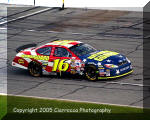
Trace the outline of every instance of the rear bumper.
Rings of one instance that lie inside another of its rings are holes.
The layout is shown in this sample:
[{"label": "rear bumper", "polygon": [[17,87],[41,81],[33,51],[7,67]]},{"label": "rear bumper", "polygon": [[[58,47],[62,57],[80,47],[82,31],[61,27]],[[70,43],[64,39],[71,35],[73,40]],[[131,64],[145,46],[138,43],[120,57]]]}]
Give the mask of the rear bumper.
[{"label": "rear bumper", "polygon": [[115,76],[103,77],[98,77],[98,79],[109,79],[118,78],[124,76],[125,76],[132,73],[133,71],[134,70],[130,70],[129,72],[119,75]]},{"label": "rear bumper", "polygon": [[26,69],[27,71],[28,68],[22,65],[15,62],[12,62],[12,66],[19,68]]}]

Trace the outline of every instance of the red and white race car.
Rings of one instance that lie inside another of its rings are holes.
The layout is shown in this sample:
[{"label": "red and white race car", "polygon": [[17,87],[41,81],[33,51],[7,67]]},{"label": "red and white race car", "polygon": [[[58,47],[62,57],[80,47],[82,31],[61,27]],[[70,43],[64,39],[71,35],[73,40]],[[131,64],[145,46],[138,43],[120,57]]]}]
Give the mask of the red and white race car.
[{"label": "red and white race car", "polygon": [[[28,69],[31,75],[35,76],[39,76],[43,74],[54,72],[59,72],[57,73],[64,72],[71,72],[71,67],[72,65],[72,69],[74,65],[77,69],[80,69],[81,65],[80,63],[80,66],[75,65],[75,62],[81,63],[81,62],[80,58],[73,53],[69,48],[71,48],[71,47],[81,43],[80,41],[64,40],[57,40],[38,47],[37,48],[33,47],[28,48],[20,51],[15,57],[12,63],[12,66],[14,66],[25,69]],[[71,66],[70,67],[70,63],[72,63]],[[72,73],[74,72],[76,71],[72,71]]]},{"label": "red and white race car", "polygon": [[65,72],[66,73],[84,75],[90,80],[104,79],[121,77],[122,76],[126,75],[132,72],[132,68],[130,60],[124,56],[116,52],[108,51],[103,51],[97,50],[91,46],[87,44],[83,43],[79,41],[69,40],[55,40],[44,45],[37,47],[30,47],[22,50],[18,52],[14,59],[12,63],[12,67],[13,66],[29,70],[29,73],[33,76],[40,76],[43,74],[48,74],[57,73],[61,74]]}]

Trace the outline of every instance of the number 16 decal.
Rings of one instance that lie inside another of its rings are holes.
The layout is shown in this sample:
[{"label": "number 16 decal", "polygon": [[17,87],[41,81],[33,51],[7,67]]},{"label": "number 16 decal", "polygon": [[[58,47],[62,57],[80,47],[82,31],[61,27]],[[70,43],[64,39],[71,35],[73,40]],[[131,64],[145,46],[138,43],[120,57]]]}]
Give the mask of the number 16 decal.
[{"label": "number 16 decal", "polygon": [[69,64],[64,62],[68,59],[61,60],[59,59],[55,59],[57,60],[54,60],[54,63],[52,71],[56,71],[58,69],[60,71],[67,71],[69,67]]}]

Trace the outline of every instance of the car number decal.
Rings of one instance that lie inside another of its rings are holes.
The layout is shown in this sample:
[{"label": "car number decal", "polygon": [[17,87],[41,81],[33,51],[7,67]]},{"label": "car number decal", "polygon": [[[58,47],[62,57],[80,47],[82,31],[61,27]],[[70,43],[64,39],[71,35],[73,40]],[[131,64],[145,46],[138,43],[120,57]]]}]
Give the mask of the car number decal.
[{"label": "car number decal", "polygon": [[119,54],[120,53],[109,51],[103,51],[96,53],[91,55],[91,56],[88,57],[88,59],[93,59],[98,61],[102,61],[107,58],[111,56]]},{"label": "car number decal", "polygon": [[53,67],[52,71],[57,71],[55,70],[63,71],[67,71],[69,67],[69,63],[64,62],[68,59],[59,60],[61,59],[57,59],[55,60],[54,61]]}]

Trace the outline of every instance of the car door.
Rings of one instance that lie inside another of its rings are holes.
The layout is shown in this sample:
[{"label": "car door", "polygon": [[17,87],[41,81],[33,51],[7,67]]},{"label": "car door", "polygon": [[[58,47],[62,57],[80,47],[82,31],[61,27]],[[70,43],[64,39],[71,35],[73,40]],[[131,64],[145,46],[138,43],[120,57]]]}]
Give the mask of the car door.
[{"label": "car door", "polygon": [[56,72],[64,71],[64,72],[69,70],[69,62],[66,61],[72,60],[71,59],[72,55],[66,48],[62,47],[55,47],[54,54],[53,53],[53,58],[54,62],[53,60],[54,63],[52,72],[53,71],[58,71]]}]

